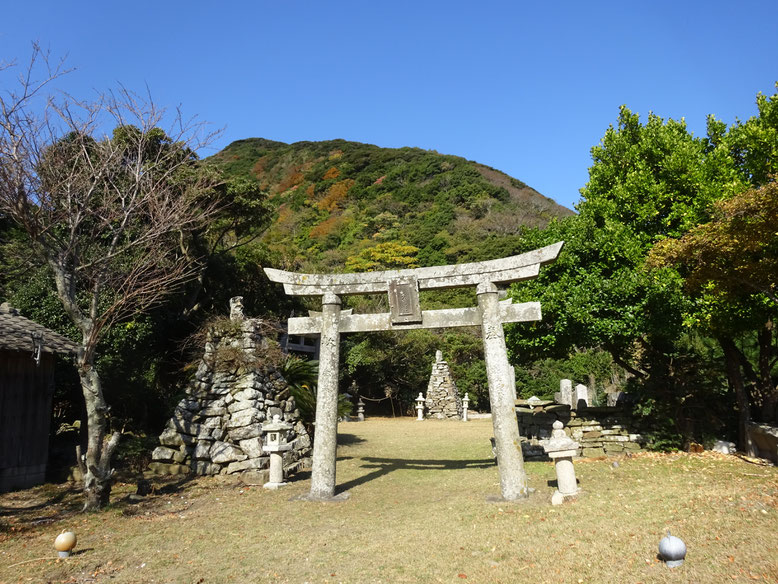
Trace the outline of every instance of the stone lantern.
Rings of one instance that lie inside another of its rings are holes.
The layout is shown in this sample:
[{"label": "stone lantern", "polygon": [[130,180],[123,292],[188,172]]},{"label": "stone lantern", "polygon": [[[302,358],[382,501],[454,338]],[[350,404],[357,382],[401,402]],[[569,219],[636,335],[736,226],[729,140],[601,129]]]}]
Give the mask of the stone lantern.
[{"label": "stone lantern", "polygon": [[424,421],[423,415],[425,400],[421,391],[416,399],[417,421]]},{"label": "stone lantern", "polygon": [[569,438],[564,431],[562,422],[558,420],[553,423],[552,436],[543,447],[548,456],[554,460],[557,479],[557,489],[552,497],[552,505],[559,505],[565,501],[576,497],[578,490],[572,458],[577,455],[578,443]]},{"label": "stone lantern", "polygon": [[287,433],[293,426],[289,423],[281,421],[279,415],[274,415],[272,421],[262,425],[262,430],[265,435],[264,443],[261,450],[270,454],[270,458],[269,481],[262,486],[268,489],[276,489],[285,485],[283,473],[283,452],[291,450],[292,445],[287,442]]},{"label": "stone lantern", "polygon": [[360,396],[358,403],[357,404],[357,417],[358,421],[363,422],[365,419],[364,410],[365,404]]},{"label": "stone lantern", "polygon": [[467,391],[466,393],[462,400],[463,413],[462,420],[466,422],[468,421],[468,414],[469,398],[469,394]]}]

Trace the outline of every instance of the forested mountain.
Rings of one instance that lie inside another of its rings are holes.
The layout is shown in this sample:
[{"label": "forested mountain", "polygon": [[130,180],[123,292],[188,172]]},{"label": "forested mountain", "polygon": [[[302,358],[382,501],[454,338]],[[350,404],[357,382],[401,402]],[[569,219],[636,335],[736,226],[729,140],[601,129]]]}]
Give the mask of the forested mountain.
[{"label": "forested mountain", "polygon": [[274,216],[261,238],[271,263],[284,269],[314,271],[342,271],[443,264],[486,259],[512,254],[525,227],[543,227],[553,218],[574,214],[518,180],[486,166],[457,157],[414,148],[392,149],[341,140],[287,144],[258,138],[235,141],[210,159],[231,178],[255,182],[266,195]]}]

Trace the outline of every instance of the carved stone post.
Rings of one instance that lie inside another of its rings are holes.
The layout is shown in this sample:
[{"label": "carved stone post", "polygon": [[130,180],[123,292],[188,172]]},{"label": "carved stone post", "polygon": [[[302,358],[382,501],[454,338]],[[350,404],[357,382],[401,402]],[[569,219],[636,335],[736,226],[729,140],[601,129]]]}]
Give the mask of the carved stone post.
[{"label": "carved stone post", "polygon": [[322,296],[321,339],[315,421],[314,447],[312,461],[311,489],[309,499],[330,499],[335,495],[336,473],[337,417],[339,352],[340,340],[339,325],[341,309],[341,300],[337,295],[328,292]]},{"label": "carved stone post", "polygon": [[512,378],[507,354],[496,286],[490,282],[478,284],[477,291],[478,304],[481,317],[485,359],[488,381],[494,434],[502,497],[507,500],[514,500],[528,496],[527,480],[524,468],[518,427],[510,385]]}]

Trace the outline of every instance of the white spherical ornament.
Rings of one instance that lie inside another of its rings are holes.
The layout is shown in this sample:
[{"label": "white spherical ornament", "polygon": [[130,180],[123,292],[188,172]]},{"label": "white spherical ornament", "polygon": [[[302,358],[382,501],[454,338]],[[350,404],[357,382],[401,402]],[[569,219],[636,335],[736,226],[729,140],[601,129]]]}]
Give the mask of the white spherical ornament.
[{"label": "white spherical ornament", "polygon": [[683,562],[687,551],[685,543],[679,538],[671,535],[668,530],[668,535],[661,540],[659,544],[659,555],[666,563],[667,567],[675,567],[680,566]]},{"label": "white spherical ornament", "polygon": [[75,547],[77,540],[76,535],[71,531],[66,530],[59,534],[55,540],[54,545],[55,549],[57,550],[60,557],[69,557],[71,550]]}]

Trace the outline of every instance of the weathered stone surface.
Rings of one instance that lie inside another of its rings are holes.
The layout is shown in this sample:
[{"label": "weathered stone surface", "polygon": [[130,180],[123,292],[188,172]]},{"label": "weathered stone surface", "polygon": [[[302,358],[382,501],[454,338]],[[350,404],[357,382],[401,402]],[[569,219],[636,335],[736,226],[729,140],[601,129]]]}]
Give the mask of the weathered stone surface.
[{"label": "weathered stone surface", "polygon": [[560,391],[554,396],[557,403],[569,406],[573,406],[573,394],[572,381],[568,379],[561,379],[560,382]]},{"label": "weathered stone surface", "polygon": [[256,409],[259,407],[261,402],[258,400],[244,400],[242,399],[233,401],[227,408],[230,414],[234,414],[238,412],[250,409]]},{"label": "weathered stone surface", "polygon": [[[261,422],[268,418],[268,406],[277,407],[286,419],[300,426],[287,437],[295,449],[284,456],[286,470],[298,468],[301,460],[306,462],[310,453],[310,441],[304,426],[299,421],[299,412],[289,394],[288,386],[278,372],[270,366],[262,366],[255,370],[242,368],[235,372],[214,370],[215,354],[219,345],[227,345],[246,352],[248,362],[255,361],[256,351],[262,350],[265,342],[260,331],[262,324],[259,320],[245,319],[241,325],[241,332],[236,335],[210,335],[204,356],[192,381],[187,388],[185,397],[180,401],[160,438],[160,447],[155,452],[153,466],[159,472],[190,472],[219,476],[228,472],[239,474],[245,469],[255,470],[268,463],[261,450]],[[265,396],[271,403],[266,406]]]},{"label": "weathered stone surface", "polygon": [[184,442],[180,435],[176,430],[167,427],[159,437],[160,444],[164,446],[174,447],[176,448],[184,444]]},{"label": "weathered stone surface", "polygon": [[192,411],[199,410],[201,406],[200,402],[196,399],[192,399],[184,398],[179,403],[177,407],[185,410]]},{"label": "weathered stone surface", "polygon": [[258,437],[248,439],[239,441],[239,446],[244,453],[250,458],[260,457],[264,454],[262,450],[262,439]]},{"label": "weathered stone surface", "polygon": [[199,433],[200,429],[200,424],[188,421],[171,418],[168,423],[167,427],[176,431],[183,434],[195,435]]},{"label": "weathered stone surface", "polygon": [[193,449],[185,446],[181,446],[181,448],[174,453],[173,458],[173,462],[181,464],[185,464],[188,459],[193,451]]},{"label": "weathered stone surface", "polygon": [[574,406],[578,409],[582,409],[587,407],[591,404],[588,387],[582,384],[575,385],[574,394]]},{"label": "weathered stone surface", "polygon": [[257,411],[252,409],[250,410],[244,410],[231,415],[228,421],[224,426],[228,431],[238,428],[254,424],[261,422],[264,417]]},{"label": "weathered stone surface", "polygon": [[196,474],[201,475],[215,475],[220,473],[222,469],[222,466],[208,461],[202,460],[197,460],[192,463],[191,468]]},{"label": "weathered stone surface", "polygon": [[149,464],[149,470],[157,474],[174,475],[189,474],[190,470],[189,466],[173,463],[153,462]]},{"label": "weathered stone surface", "polygon": [[736,454],[736,446],[734,442],[727,441],[721,440],[717,440],[714,444],[712,450],[724,454]]},{"label": "weathered stone surface", "polygon": [[751,422],[746,425],[746,433],[755,455],[766,459],[778,465],[778,427],[767,424],[759,424]]},{"label": "weathered stone surface", "polygon": [[259,458],[245,459],[247,460],[233,462],[227,465],[226,470],[226,474],[234,474],[234,473],[252,469],[257,469],[267,468],[268,464],[268,460],[266,456],[265,458]]},{"label": "weathered stone surface", "polygon": [[210,431],[216,428],[222,427],[222,423],[221,418],[217,417],[207,417],[204,421],[200,426],[198,434],[210,434]]},{"label": "weathered stone surface", "polygon": [[292,443],[293,445],[293,449],[300,450],[306,450],[310,448],[311,444],[310,438],[307,433],[301,435],[294,439]]},{"label": "weathered stone surface", "polygon": [[193,411],[189,410],[190,409],[182,408],[177,406],[174,411],[173,419],[183,422],[191,422],[193,417]]},{"label": "weathered stone surface", "polygon": [[603,448],[583,448],[582,457],[595,457],[604,456],[605,452]]},{"label": "weathered stone surface", "polygon": [[152,455],[152,459],[164,462],[165,461],[173,461],[173,456],[179,451],[163,446],[159,446],[153,451]]},{"label": "weathered stone surface", "polygon": [[259,400],[264,397],[262,393],[256,389],[250,388],[246,388],[233,394],[232,395],[236,401]]},{"label": "weathered stone surface", "polygon": [[214,463],[221,464],[244,460],[247,458],[245,454],[238,446],[225,442],[214,442],[214,443],[210,450],[211,458]]},{"label": "weathered stone surface", "polygon": [[241,482],[247,485],[252,486],[264,485],[269,479],[269,470],[247,470],[239,474]]},{"label": "weathered stone surface", "polygon": [[202,440],[197,443],[194,450],[193,457],[196,459],[210,459],[210,455],[213,442],[207,441]]},{"label": "weathered stone surface", "polygon": [[211,406],[200,410],[200,416],[206,417],[217,416],[222,416],[227,413],[227,409],[223,406]]},{"label": "weathered stone surface", "polygon": [[237,442],[244,440],[261,436],[261,424],[253,424],[253,425],[237,428],[229,431],[228,434],[230,440]]}]

